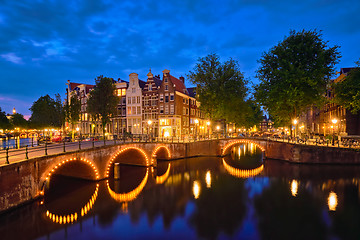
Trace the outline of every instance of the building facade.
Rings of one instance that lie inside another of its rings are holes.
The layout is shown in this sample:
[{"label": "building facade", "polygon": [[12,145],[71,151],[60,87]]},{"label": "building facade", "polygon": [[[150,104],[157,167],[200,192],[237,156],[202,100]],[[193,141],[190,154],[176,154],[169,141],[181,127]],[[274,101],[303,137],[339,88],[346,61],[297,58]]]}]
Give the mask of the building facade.
[{"label": "building facade", "polygon": [[127,89],[126,95],[127,101],[126,106],[127,110],[126,114],[127,122],[127,132],[131,133],[132,134],[142,134],[142,89],[145,85],[145,82],[142,81],[138,79],[138,74],[136,73],[131,73],[129,76],[129,85]]}]

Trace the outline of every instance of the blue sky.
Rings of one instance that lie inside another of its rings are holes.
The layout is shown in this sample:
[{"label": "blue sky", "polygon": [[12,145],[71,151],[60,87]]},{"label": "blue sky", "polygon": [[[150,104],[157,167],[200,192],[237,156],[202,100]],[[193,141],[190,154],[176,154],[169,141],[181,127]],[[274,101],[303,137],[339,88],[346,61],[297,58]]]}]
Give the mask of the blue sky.
[{"label": "blue sky", "polygon": [[128,80],[128,75],[133,72],[138,72],[140,79],[146,80],[146,75],[150,67],[154,74],[161,74],[162,70],[170,69],[173,76],[185,76],[194,66],[198,58],[216,52],[224,61],[231,57],[239,61],[241,70],[249,80],[256,82],[254,75],[258,65],[257,61],[263,52],[268,50],[288,35],[290,30],[313,29],[323,30],[323,39],[329,41],[330,46],[339,45],[342,58],[336,68],[354,66],[354,62],[360,59],[360,1],[356,0],[304,0],[300,1],[282,0],[245,0],[241,1],[231,0],[214,1],[180,0],[119,1],[99,0],[80,0],[76,1],[50,0],[46,1],[34,0],[0,0],[0,107],[9,114],[14,106],[20,114],[30,115],[29,107],[41,96],[48,94],[53,97],[56,92],[65,97],[65,84],[68,79],[74,82],[93,83],[96,76],[101,75]]}]

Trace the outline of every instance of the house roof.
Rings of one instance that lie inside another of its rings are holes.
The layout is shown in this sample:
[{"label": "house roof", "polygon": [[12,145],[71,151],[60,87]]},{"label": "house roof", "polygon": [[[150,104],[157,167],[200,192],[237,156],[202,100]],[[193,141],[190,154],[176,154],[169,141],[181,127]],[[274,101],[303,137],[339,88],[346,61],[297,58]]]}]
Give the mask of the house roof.
[{"label": "house roof", "polygon": [[80,83],[76,83],[70,82],[69,87],[70,87],[70,91],[73,91],[77,86],[82,85]]},{"label": "house roof", "polygon": [[189,95],[189,93],[184,84],[182,81],[171,75],[170,74],[170,78],[173,84],[175,84],[175,90],[185,94]]},{"label": "house roof", "polygon": [[157,87],[159,87],[160,86],[162,82],[161,79],[156,76],[155,77],[154,75],[153,80]]},{"label": "house roof", "polygon": [[352,70],[356,68],[353,67],[349,67],[351,68],[341,68],[340,70],[340,74],[346,74]]}]

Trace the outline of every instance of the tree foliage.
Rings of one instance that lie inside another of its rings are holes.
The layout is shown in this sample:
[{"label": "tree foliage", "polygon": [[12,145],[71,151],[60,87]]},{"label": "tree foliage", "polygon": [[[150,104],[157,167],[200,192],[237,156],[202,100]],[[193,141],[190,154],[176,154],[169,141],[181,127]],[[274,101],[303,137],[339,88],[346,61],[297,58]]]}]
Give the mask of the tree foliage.
[{"label": "tree foliage", "polygon": [[94,88],[90,93],[89,98],[87,102],[87,110],[91,115],[93,119],[97,121],[101,121],[101,124],[103,129],[103,133],[105,133],[106,124],[110,122],[110,117],[116,112],[116,108],[119,100],[115,93],[115,86],[112,78],[108,78],[101,75],[94,80],[96,84]]},{"label": "tree foliage", "polygon": [[48,95],[44,95],[46,96],[41,96],[38,100],[34,102],[30,109],[32,113],[30,118],[29,120],[31,124],[32,127],[40,128],[47,127],[61,127],[62,123],[62,114],[63,116],[61,102],[57,96],[57,101],[56,101]]},{"label": "tree foliage", "polygon": [[28,128],[28,123],[27,121],[22,114],[18,113],[16,113],[12,115],[10,119],[10,122],[13,128]]},{"label": "tree foliage", "polygon": [[246,99],[248,91],[247,83],[240,69],[237,61],[230,59],[222,64],[217,54],[210,54],[205,57],[199,59],[193,71],[189,72],[188,76],[191,82],[197,86],[196,89],[197,98],[201,102],[200,109],[212,119],[224,119],[231,122],[243,125],[247,122],[247,112],[252,108],[247,107]]},{"label": "tree foliage", "polygon": [[276,124],[289,124],[291,120],[311,106],[321,104],[324,100],[324,94],[330,78],[334,73],[334,67],[340,57],[338,50],[338,46],[328,47],[328,42],[323,40],[321,32],[315,31],[307,31],[303,30],[299,32],[290,31],[290,35],[262,55],[261,59],[259,60],[260,66],[257,72],[257,77],[261,82],[255,86],[255,98],[274,118]]},{"label": "tree foliage", "polygon": [[335,103],[336,103],[344,107],[349,110],[354,114],[356,114],[360,109],[360,61],[356,63],[358,66],[350,71],[343,81],[338,82],[334,84],[335,95],[334,99]]},{"label": "tree foliage", "polygon": [[0,106],[0,129],[9,129],[11,125],[8,118],[7,117],[5,112],[3,111],[2,110]]},{"label": "tree foliage", "polygon": [[78,123],[80,119],[81,103],[78,97],[75,93],[72,93],[71,98],[70,96],[70,101],[65,107],[65,116],[66,120],[70,123],[72,128],[72,132],[74,132],[74,126]]}]

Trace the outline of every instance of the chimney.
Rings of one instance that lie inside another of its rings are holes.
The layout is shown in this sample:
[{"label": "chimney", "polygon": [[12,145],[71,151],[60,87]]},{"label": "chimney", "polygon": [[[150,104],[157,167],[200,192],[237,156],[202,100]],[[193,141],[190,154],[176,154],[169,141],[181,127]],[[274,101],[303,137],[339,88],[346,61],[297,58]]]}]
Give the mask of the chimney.
[{"label": "chimney", "polygon": [[185,77],[181,76],[179,78],[184,84],[184,78]]}]

